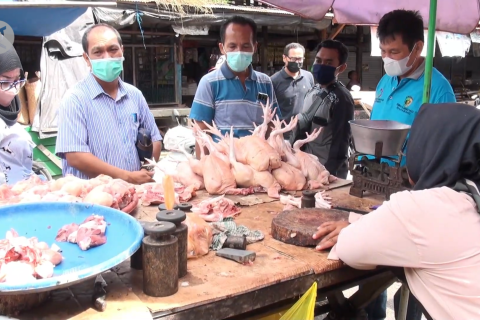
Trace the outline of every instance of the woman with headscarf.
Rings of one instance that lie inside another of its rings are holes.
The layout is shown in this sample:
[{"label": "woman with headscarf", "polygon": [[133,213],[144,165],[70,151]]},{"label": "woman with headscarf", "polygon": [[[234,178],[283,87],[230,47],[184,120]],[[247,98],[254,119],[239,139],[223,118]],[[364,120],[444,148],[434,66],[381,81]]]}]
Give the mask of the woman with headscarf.
[{"label": "woman with headscarf", "polygon": [[349,222],[328,222],[322,225],[314,238],[318,239],[324,236],[316,250],[323,250],[335,244],[328,257],[332,259],[338,258],[353,268],[367,270],[379,266],[402,267],[410,290],[433,319],[480,319],[480,213],[480,198],[478,190],[480,185],[480,110],[464,104],[427,104],[421,108],[412,126],[408,143],[407,168],[411,182],[414,186],[413,191],[397,192],[377,210],[359,218],[351,214]]},{"label": "woman with headscarf", "polygon": [[17,119],[21,105],[17,94],[26,81],[23,77],[23,69],[19,58],[14,48],[10,47],[6,52],[0,54],[0,183],[14,184],[19,181],[26,179],[33,174],[32,167],[32,160],[33,144],[29,135],[23,127],[17,123]]}]

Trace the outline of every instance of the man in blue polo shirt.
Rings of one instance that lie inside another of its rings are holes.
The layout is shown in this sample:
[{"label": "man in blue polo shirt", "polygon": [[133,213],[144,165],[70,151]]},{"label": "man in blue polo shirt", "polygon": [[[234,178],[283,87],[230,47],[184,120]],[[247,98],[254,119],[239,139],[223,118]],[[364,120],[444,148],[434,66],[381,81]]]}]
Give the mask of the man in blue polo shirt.
[{"label": "man in blue polo shirt", "polygon": [[[266,74],[255,71],[251,65],[253,55],[257,47],[256,37],[257,29],[256,23],[252,20],[241,16],[235,16],[225,21],[220,30],[221,41],[219,47],[221,51],[226,57],[226,62],[219,68],[205,75],[199,83],[190,114],[190,118],[196,121],[202,129],[207,129],[202,120],[210,124],[214,121],[223,134],[230,131],[230,127],[234,127],[234,137],[241,137],[249,135],[254,128],[254,123],[258,125],[263,122],[263,112],[260,102],[265,103],[268,96],[272,109],[277,108],[276,114],[281,118],[281,113],[278,106],[271,80]],[[197,157],[200,154],[197,143],[196,148]]]},{"label": "man in blue polo shirt", "polygon": [[[383,16],[379,23],[377,34],[380,41],[380,46],[386,74],[382,78],[377,86],[376,97],[371,116],[371,120],[390,120],[400,122],[408,125],[412,124],[422,104],[424,82],[425,60],[421,55],[424,45],[424,30],[423,19],[417,11],[395,10]],[[431,88],[430,103],[451,103],[456,101],[453,90],[449,82],[437,69],[433,67]],[[403,157],[401,165],[405,165],[406,157]]]},{"label": "man in blue polo shirt", "polygon": [[[424,26],[423,19],[417,11],[395,10],[384,15],[381,19],[377,30],[384,67],[386,73],[377,85],[376,96],[371,115],[371,120],[390,120],[412,125],[417,114],[422,104],[424,82],[425,60],[421,55],[424,45]],[[456,99],[452,88],[449,82],[437,69],[433,67],[431,87],[430,103],[455,103]],[[366,308],[369,320],[376,320],[385,319],[387,295],[385,291],[381,296]],[[414,296],[410,294],[408,306],[407,320],[420,320],[422,315],[421,307]],[[395,308],[400,297],[399,290],[395,296]],[[406,157],[402,157],[401,165],[405,165]],[[403,152],[407,153],[408,143]],[[392,165],[392,161],[385,161]]]}]

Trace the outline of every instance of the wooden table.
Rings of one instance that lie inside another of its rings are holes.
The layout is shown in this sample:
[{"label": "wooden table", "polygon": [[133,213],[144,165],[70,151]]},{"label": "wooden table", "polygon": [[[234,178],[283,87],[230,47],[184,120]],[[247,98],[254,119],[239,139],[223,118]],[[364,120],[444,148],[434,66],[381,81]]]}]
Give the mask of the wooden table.
[{"label": "wooden table", "polygon": [[[261,230],[265,235],[265,239],[261,242],[249,245],[248,249],[256,252],[257,256],[252,266],[246,266],[215,256],[214,251],[200,258],[188,260],[188,275],[179,280],[179,291],[173,296],[162,298],[147,297],[142,290],[142,272],[129,269],[129,260],[103,275],[108,284],[107,311],[100,313],[90,308],[90,300],[93,289],[93,279],[64,290],[59,290],[53,293],[53,298],[43,306],[20,316],[19,319],[46,319],[50,320],[71,318],[76,319],[150,319],[154,318],[175,319],[223,319],[301,296],[316,280],[319,288],[319,296],[350,287],[379,276],[383,271],[373,271],[369,272],[354,270],[337,261],[331,261],[327,259],[328,252],[318,252],[311,248],[298,247],[285,244],[273,239],[270,234],[271,219],[284,207],[277,201],[242,208],[242,212],[236,219],[237,224],[242,224],[253,230]],[[380,204],[382,200],[377,196],[368,196],[361,199],[348,195],[349,187],[343,187],[328,192],[334,205],[368,212],[371,206]],[[157,207],[139,207],[133,215],[141,220],[154,221]],[[209,196],[201,193],[196,197],[200,199]]]}]

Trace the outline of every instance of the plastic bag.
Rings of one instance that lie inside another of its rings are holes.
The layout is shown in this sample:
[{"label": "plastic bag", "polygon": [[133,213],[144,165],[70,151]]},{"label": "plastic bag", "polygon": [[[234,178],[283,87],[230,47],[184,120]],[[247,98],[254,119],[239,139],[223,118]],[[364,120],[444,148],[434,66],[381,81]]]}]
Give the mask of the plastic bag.
[{"label": "plastic bag", "polygon": [[175,150],[184,149],[188,154],[191,150],[191,146],[195,146],[195,138],[192,129],[180,125],[175,127],[168,130],[163,138],[164,146],[166,150]]},{"label": "plastic bag", "polygon": [[186,213],[187,217],[185,223],[188,227],[188,235],[187,254],[187,258],[194,258],[202,256],[208,254],[210,246],[212,242],[213,238],[212,227],[195,213]]},{"label": "plastic bag", "polygon": [[310,288],[291,308],[279,319],[282,320],[296,320],[300,319],[305,320],[314,320],[314,311],[316,299],[317,291],[317,284],[315,281]]}]

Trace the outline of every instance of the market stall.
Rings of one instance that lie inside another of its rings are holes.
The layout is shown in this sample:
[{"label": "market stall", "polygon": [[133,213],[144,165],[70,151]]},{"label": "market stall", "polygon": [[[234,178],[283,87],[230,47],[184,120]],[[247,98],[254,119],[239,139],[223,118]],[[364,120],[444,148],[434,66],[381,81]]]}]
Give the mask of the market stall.
[{"label": "market stall", "polygon": [[[29,319],[33,316],[40,318],[57,319],[133,319],[149,319],[154,318],[177,319],[218,319],[232,317],[281,302],[289,302],[305,292],[314,281],[318,281],[319,297],[325,297],[336,291],[380,279],[387,284],[394,280],[390,274],[380,270],[369,272],[357,271],[347,267],[340,262],[327,260],[327,252],[317,252],[311,248],[305,248],[286,244],[276,240],[269,234],[272,220],[284,207],[280,202],[268,202],[247,207],[242,207],[242,211],[235,221],[252,229],[261,230],[265,235],[265,240],[248,246],[248,250],[256,252],[256,258],[252,265],[244,265],[217,256],[212,252],[205,256],[188,260],[188,274],[179,280],[179,290],[176,294],[163,298],[153,298],[144,294],[142,288],[142,272],[131,269],[128,261],[104,274],[107,285],[107,308],[103,313],[95,311],[90,303],[94,287],[94,279],[68,288],[52,292],[52,298],[42,306],[20,315],[17,319]],[[335,206],[370,212],[372,206],[381,204],[381,197],[369,196],[362,198],[356,198],[349,195],[349,186],[328,191]],[[140,206],[131,215],[142,221],[154,221],[158,210],[155,206]],[[208,194],[199,192],[193,202],[208,198]],[[240,196],[228,196],[237,202]]]}]

